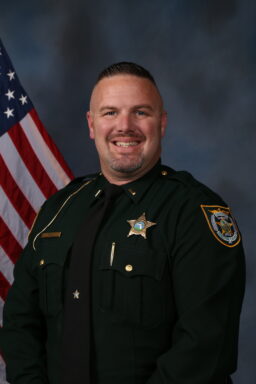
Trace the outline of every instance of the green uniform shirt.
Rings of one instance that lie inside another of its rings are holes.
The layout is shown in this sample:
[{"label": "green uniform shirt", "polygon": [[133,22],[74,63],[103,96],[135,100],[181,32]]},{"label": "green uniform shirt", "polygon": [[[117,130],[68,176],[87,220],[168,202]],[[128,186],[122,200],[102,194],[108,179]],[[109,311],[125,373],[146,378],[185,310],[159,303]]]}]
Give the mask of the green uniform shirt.
[{"label": "green uniform shirt", "polygon": [[[244,289],[244,256],[239,232],[230,211],[220,197],[185,172],[177,172],[158,163],[150,172],[138,180],[122,186],[124,192],[117,199],[110,214],[104,221],[97,237],[92,258],[92,330],[94,370],[97,384],[226,384],[228,377],[236,368],[239,319]],[[1,334],[1,345],[7,364],[7,377],[11,384],[58,384],[60,375],[60,355],[64,292],[66,285],[70,252],[75,233],[95,200],[102,198],[100,193],[107,181],[101,174],[87,180],[82,179],[76,180],[53,196],[44,204],[30,236],[28,244],[15,267],[15,281],[9,292],[4,311],[4,322]]]}]

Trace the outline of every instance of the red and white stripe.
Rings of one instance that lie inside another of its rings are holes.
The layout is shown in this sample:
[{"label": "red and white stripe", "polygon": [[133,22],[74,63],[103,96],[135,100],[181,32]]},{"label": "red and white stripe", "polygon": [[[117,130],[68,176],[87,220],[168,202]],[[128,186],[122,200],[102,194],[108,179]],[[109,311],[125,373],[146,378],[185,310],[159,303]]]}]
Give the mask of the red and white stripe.
[{"label": "red and white stripe", "polygon": [[[73,175],[66,164],[62,156],[42,125],[34,108],[17,124],[13,126],[10,130],[0,137],[0,256],[0,325],[2,322],[2,308],[9,288],[13,281],[13,267],[26,243],[28,234],[36,215],[44,201],[54,193],[73,179]],[[0,359],[0,372],[2,363]]]}]

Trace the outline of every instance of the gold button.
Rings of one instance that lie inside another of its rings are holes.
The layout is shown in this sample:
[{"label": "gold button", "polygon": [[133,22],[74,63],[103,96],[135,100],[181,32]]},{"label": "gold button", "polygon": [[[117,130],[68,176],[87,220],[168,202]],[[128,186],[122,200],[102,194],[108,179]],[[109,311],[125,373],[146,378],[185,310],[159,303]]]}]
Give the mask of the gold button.
[{"label": "gold button", "polygon": [[160,173],[164,176],[165,176],[169,173],[168,172],[164,170]]},{"label": "gold button", "polygon": [[136,195],[136,192],[134,190],[130,189],[127,190],[134,196]]},{"label": "gold button", "polygon": [[125,270],[128,272],[131,272],[133,270],[133,266],[129,264],[125,266]]},{"label": "gold button", "polygon": [[40,266],[44,265],[45,263],[44,259],[41,259],[39,265],[40,263]]}]

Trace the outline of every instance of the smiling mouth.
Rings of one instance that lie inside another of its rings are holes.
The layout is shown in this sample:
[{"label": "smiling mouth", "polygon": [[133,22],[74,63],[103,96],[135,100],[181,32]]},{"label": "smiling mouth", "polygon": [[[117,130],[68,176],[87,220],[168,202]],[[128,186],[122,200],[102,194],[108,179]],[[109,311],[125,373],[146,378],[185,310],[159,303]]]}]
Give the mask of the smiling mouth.
[{"label": "smiling mouth", "polygon": [[141,143],[137,141],[126,142],[118,141],[114,141],[113,144],[119,147],[127,147],[136,146]]}]

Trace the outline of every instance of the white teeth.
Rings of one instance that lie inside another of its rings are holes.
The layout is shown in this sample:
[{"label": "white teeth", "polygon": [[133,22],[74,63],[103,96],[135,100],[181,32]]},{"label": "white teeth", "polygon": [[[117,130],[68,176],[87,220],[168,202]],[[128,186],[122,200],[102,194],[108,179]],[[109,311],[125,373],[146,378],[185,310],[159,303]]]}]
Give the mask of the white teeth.
[{"label": "white teeth", "polygon": [[117,146],[124,147],[135,146],[139,143],[137,142],[117,142],[115,143]]}]

